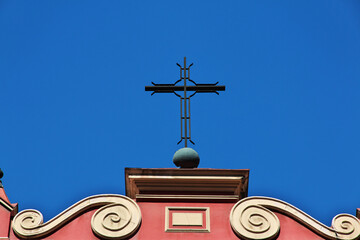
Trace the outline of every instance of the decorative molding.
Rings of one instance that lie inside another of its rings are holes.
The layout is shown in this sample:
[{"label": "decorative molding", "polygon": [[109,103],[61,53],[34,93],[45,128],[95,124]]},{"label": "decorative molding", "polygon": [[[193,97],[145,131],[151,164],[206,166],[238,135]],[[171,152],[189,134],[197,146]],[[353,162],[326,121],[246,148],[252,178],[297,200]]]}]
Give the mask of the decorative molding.
[{"label": "decorative molding", "polygon": [[[219,196],[221,197],[212,198],[220,201],[224,200],[224,195],[227,202],[228,201],[235,202],[247,196],[249,170],[234,170],[212,169],[152,169],[130,168],[126,168],[125,171],[126,191],[126,195],[133,199],[138,198],[143,200],[156,198],[161,199],[166,199],[170,198],[175,199],[190,199],[190,197],[196,195]],[[190,196],[185,198],[186,195]]]},{"label": "decorative molding", "polygon": [[141,214],[140,209],[136,203],[131,199],[125,196],[113,194],[106,194],[102,195],[96,195],[88,197],[76,203],[47,222],[43,224],[43,216],[39,211],[31,209],[21,211],[13,218],[12,227],[15,234],[23,239],[37,239],[51,234],[76,217],[92,208],[101,207],[94,214],[91,221],[91,226],[95,234],[101,238],[110,239],[122,239],[131,235],[139,228],[141,221]]},{"label": "decorative molding", "polygon": [[[225,192],[227,196],[228,195],[237,195],[237,199],[235,201],[239,200],[239,186],[242,181],[242,177],[220,177],[216,178],[209,176],[204,176],[200,177],[196,176],[136,176],[129,176],[129,180],[134,183],[135,195],[136,198],[136,193],[141,194],[145,194],[150,192],[153,194],[159,195],[177,192],[183,195],[194,195],[196,193],[210,195],[207,193],[211,193],[211,195],[224,195]],[[173,196],[178,195],[176,194],[172,194]],[[130,195],[131,199],[134,196]]]},{"label": "decorative molding", "polygon": [[14,210],[14,206],[13,206],[2,199],[0,197],[0,205],[4,206],[4,207],[10,211],[13,211]]},{"label": "decorative molding", "polygon": [[136,197],[137,201],[148,200],[148,199],[152,200],[157,199],[162,199],[171,200],[175,199],[194,200],[207,200],[205,201],[212,200],[229,201],[233,202],[238,200],[238,196],[234,195],[180,195],[162,194],[137,194]]},{"label": "decorative molding", "polygon": [[145,176],[139,175],[131,175],[133,176],[129,176],[129,178],[138,179],[167,179],[167,180],[171,179],[171,180],[175,179],[179,179],[184,180],[184,179],[197,180],[195,179],[204,180],[240,180],[244,177],[234,177],[228,176],[230,177],[224,176],[221,177],[217,176],[161,176],[149,175]]},{"label": "decorative molding", "polygon": [[122,239],[126,238],[130,236],[139,228],[141,221],[141,213],[139,208],[137,204],[133,201],[124,201],[122,204],[118,203],[107,205],[99,209],[92,217],[91,224],[92,228],[96,235],[102,238],[109,239]]},{"label": "decorative molding", "polygon": [[165,232],[210,232],[210,207],[165,207]]},{"label": "decorative molding", "polygon": [[276,211],[286,215],[296,220],[326,239],[335,240],[341,240],[360,239],[360,220],[353,216],[348,214],[340,214],[334,217],[332,223],[332,227],[328,227],[295,207],[283,201],[277,199],[265,197],[248,197],[235,204],[230,213],[230,223],[233,230],[238,236],[248,240],[267,239],[273,239],[277,237],[280,229],[280,223],[276,215],[272,212],[270,210]]},{"label": "decorative molding", "polygon": [[233,229],[237,234],[237,235],[249,240],[258,239],[273,239],[278,233],[280,229],[280,223],[276,215],[272,212],[264,207],[259,203],[257,198],[249,197],[251,198],[246,198],[238,202],[232,209],[230,215],[230,222]]}]

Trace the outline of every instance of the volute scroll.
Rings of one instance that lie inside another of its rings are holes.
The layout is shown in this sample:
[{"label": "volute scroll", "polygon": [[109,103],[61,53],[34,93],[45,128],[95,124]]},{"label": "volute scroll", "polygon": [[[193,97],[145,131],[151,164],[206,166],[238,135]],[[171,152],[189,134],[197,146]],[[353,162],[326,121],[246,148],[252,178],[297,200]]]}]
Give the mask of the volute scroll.
[{"label": "volute scroll", "polygon": [[306,227],[328,240],[351,240],[360,239],[360,221],[356,217],[349,214],[340,214],[334,217],[332,222],[332,226],[328,227],[290,204],[277,199],[265,197],[249,197],[241,200],[233,206],[230,215],[230,223],[232,228],[236,234],[243,239],[251,240],[268,239],[276,239],[280,230],[280,223],[278,218],[271,210],[279,212],[292,218],[301,223]]},{"label": "volute scroll", "polygon": [[94,234],[103,239],[123,239],[128,237],[135,233],[140,226],[141,222],[141,212],[139,206],[131,199],[125,196],[113,194],[105,194],[91,196],[76,203],[47,222],[43,224],[43,216],[39,211],[31,209],[24,210],[18,213],[14,218],[12,224],[12,228],[15,234],[22,239],[36,239],[51,235],[53,233],[73,219],[91,209],[97,207],[101,207],[92,215],[91,226]]}]

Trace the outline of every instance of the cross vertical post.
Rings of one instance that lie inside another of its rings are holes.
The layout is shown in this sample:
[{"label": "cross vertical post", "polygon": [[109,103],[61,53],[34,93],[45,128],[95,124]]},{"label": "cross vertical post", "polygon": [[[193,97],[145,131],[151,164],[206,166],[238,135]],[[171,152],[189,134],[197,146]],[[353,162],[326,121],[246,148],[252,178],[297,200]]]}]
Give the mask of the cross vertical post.
[{"label": "cross vertical post", "polygon": [[184,57],[184,69],[183,67],[184,75],[184,119],[185,125],[184,123],[185,133],[185,147],[187,147],[187,120],[188,122],[187,115],[187,99],[186,92],[187,94],[186,89],[186,78],[187,80],[186,71],[187,70],[186,63],[186,57]]}]

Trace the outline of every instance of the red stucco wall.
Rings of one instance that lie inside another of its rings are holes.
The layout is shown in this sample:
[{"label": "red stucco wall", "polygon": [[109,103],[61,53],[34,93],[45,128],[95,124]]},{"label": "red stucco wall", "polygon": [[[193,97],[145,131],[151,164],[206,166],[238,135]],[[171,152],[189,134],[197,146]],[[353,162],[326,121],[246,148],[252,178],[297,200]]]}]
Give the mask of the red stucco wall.
[{"label": "red stucco wall", "polygon": [[8,237],[10,226],[9,227],[10,221],[11,212],[0,205],[0,238],[4,237]]},{"label": "red stucco wall", "polygon": [[[217,240],[221,239],[232,240],[239,239],[232,230],[229,221],[229,215],[234,203],[186,203],[164,202],[151,203],[147,202],[138,202],[142,215],[142,223],[138,232],[130,239],[135,240],[183,240],[187,239],[196,240],[210,239]],[[165,206],[176,207],[210,207],[210,215],[211,233],[183,233],[165,232]],[[57,231],[43,239],[60,240],[67,240],[71,239],[82,240],[98,240],[91,230],[91,218],[96,210],[92,210],[79,216],[65,225]],[[279,213],[275,213],[280,220],[281,228],[278,240],[308,240],[323,239],[302,225],[290,218]],[[8,227],[10,217],[10,213],[5,210],[0,208],[0,230],[2,234]],[[10,240],[18,239],[11,229],[10,234]]]}]

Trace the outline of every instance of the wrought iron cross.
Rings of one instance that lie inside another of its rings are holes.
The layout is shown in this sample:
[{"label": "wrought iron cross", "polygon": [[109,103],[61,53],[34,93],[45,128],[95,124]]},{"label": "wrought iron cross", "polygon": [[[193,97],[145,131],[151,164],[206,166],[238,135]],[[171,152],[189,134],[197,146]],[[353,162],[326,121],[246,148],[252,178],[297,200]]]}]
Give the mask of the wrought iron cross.
[{"label": "wrought iron cross", "polygon": [[[187,147],[187,140],[189,140],[192,144],[196,144],[191,140],[191,134],[190,111],[190,98],[194,96],[197,93],[215,93],[219,95],[218,91],[224,91],[226,86],[219,86],[217,82],[213,84],[199,84],[194,81],[190,78],[190,68],[193,64],[192,62],[187,68],[186,63],[186,57],[184,57],[184,63],[183,68],[178,62],[177,64],[180,69],[180,79],[176,81],[172,84],[157,84],[152,82],[153,86],[145,86],[145,91],[152,91],[152,95],[156,93],[173,93],[180,98],[180,109],[181,131],[181,139],[177,144],[181,143],[182,140],[185,140],[185,147]],[[187,80],[193,84],[194,85],[187,85]],[[183,81],[183,85],[175,85]],[[184,92],[182,97],[178,92]],[[188,92],[192,92],[191,94]]]}]

